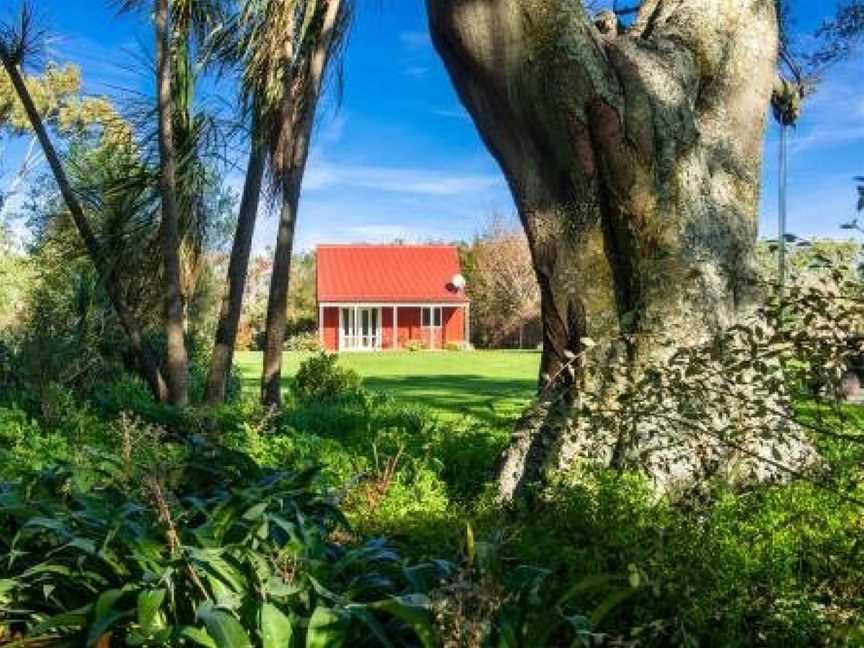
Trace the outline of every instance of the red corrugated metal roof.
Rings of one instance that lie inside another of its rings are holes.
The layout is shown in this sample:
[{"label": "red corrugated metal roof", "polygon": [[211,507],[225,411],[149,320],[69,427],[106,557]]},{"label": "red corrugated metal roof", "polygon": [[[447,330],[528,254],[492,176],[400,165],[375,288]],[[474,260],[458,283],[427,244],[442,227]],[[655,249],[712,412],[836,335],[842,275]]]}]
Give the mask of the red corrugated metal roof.
[{"label": "red corrugated metal roof", "polygon": [[411,302],[464,303],[468,301],[464,294],[454,290],[449,285],[454,276],[461,272],[457,247],[450,245],[320,245],[317,250],[317,294],[319,302],[362,302],[381,303],[386,302],[407,303]]}]

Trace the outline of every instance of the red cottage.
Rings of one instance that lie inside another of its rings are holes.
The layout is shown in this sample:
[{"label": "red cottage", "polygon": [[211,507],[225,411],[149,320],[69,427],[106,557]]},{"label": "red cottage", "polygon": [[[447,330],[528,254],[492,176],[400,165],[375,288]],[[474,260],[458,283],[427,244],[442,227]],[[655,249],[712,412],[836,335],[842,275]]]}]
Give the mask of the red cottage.
[{"label": "red cottage", "polygon": [[469,301],[465,295],[465,280],[461,274],[457,247],[450,245],[320,245],[317,250],[317,291],[319,334],[322,345],[330,351],[371,351],[404,349],[408,344],[419,344],[428,349],[440,349],[451,343],[461,344],[469,341]]}]

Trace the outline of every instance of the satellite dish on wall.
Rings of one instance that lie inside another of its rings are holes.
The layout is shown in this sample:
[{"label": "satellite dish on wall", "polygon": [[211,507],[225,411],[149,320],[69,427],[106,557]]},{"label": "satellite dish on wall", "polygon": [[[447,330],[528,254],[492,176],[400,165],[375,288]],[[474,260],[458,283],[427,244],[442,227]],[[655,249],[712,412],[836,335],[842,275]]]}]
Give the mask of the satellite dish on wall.
[{"label": "satellite dish on wall", "polygon": [[450,281],[450,285],[457,291],[461,291],[465,289],[466,285],[466,281],[465,277],[461,274],[455,274]]}]

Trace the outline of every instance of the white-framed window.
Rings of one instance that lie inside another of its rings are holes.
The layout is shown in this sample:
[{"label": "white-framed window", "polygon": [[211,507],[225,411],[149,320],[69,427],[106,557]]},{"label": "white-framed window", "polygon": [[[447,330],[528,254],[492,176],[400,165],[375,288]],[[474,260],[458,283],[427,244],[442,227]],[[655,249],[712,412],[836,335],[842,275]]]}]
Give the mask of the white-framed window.
[{"label": "white-framed window", "polygon": [[422,326],[425,328],[440,328],[442,325],[442,307],[422,307]]}]

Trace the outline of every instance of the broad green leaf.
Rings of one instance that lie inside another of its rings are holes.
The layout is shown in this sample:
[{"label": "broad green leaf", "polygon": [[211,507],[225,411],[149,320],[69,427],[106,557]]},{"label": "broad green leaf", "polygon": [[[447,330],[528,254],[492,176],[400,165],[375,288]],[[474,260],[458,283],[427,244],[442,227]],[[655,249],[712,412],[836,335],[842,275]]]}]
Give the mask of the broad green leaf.
[{"label": "broad green leaf", "polygon": [[606,574],[597,574],[582,579],[566,591],[558,600],[558,605],[560,606],[577,596],[601,587],[605,587],[620,580],[620,578]]},{"label": "broad green leaf", "polygon": [[591,622],[592,628],[596,628],[605,618],[609,614],[613,611],[629,598],[630,598],[641,591],[637,589],[629,588],[612,594],[606,599],[595,609],[591,615]]},{"label": "broad green leaf", "polygon": [[249,521],[254,521],[260,519],[269,506],[269,501],[264,501],[253,506],[246,510],[242,516],[242,519]]},{"label": "broad green leaf", "polygon": [[114,607],[126,592],[122,590],[115,589],[107,591],[100,595],[94,607],[93,620],[88,629],[87,646],[97,645],[106,633],[119,621],[133,615],[133,610],[118,610]]},{"label": "broad green leaf", "polygon": [[229,613],[218,609],[208,602],[203,604],[198,608],[197,615],[200,620],[204,622],[208,633],[214,640],[218,648],[251,648],[252,643],[239,621]]},{"label": "broad green leaf", "polygon": [[430,602],[427,596],[417,594],[398,597],[393,597],[367,605],[371,609],[387,613],[406,623],[415,633],[425,648],[432,648],[437,645],[430,609]]},{"label": "broad green leaf", "polygon": [[468,565],[473,566],[476,554],[476,550],[475,539],[472,527],[470,523],[466,523],[466,558]]},{"label": "broad green leaf", "polygon": [[21,579],[28,579],[32,576],[43,573],[50,573],[64,576],[73,577],[73,573],[71,569],[63,565],[51,563],[42,563],[27,570],[20,575]]},{"label": "broad green leaf", "polygon": [[99,618],[100,619],[90,626],[86,646],[93,646],[103,641],[103,635],[109,632],[112,627],[120,621],[125,618],[133,616],[133,611],[113,611]]},{"label": "broad green leaf", "polygon": [[220,648],[209,634],[205,630],[190,626],[184,627],[179,633],[179,636],[205,648]]},{"label": "broad green leaf", "polygon": [[497,573],[499,565],[496,547],[492,542],[476,542],[475,548],[476,554],[476,562],[478,571],[482,577],[492,577]]},{"label": "broad green leaf", "polygon": [[310,618],[307,634],[306,648],[336,648],[344,645],[347,637],[348,620],[345,614],[333,609],[322,607],[317,607]]},{"label": "broad green leaf", "polygon": [[291,645],[293,634],[293,625],[290,618],[286,615],[277,607],[270,603],[266,603],[261,607],[260,618],[260,629],[262,641],[262,648],[285,648]]},{"label": "broad green leaf", "polygon": [[105,592],[100,595],[97,600],[94,609],[94,619],[98,621],[100,617],[102,617],[108,614],[113,610],[116,603],[125,593],[123,590],[117,589],[113,589]]},{"label": "broad green leaf", "polygon": [[153,632],[161,629],[165,627],[164,617],[161,613],[161,608],[167,593],[164,589],[143,591],[138,595],[137,604],[137,618],[138,624],[144,632]]},{"label": "broad green leaf", "polygon": [[31,628],[30,633],[32,636],[36,636],[48,630],[64,627],[84,628],[86,624],[93,607],[92,604],[78,609],[62,613],[48,618]]},{"label": "broad green leaf", "polygon": [[189,551],[193,560],[209,572],[216,576],[235,592],[245,592],[245,586],[244,577],[242,573],[222,556],[222,552],[215,550],[205,550],[195,549]]}]

